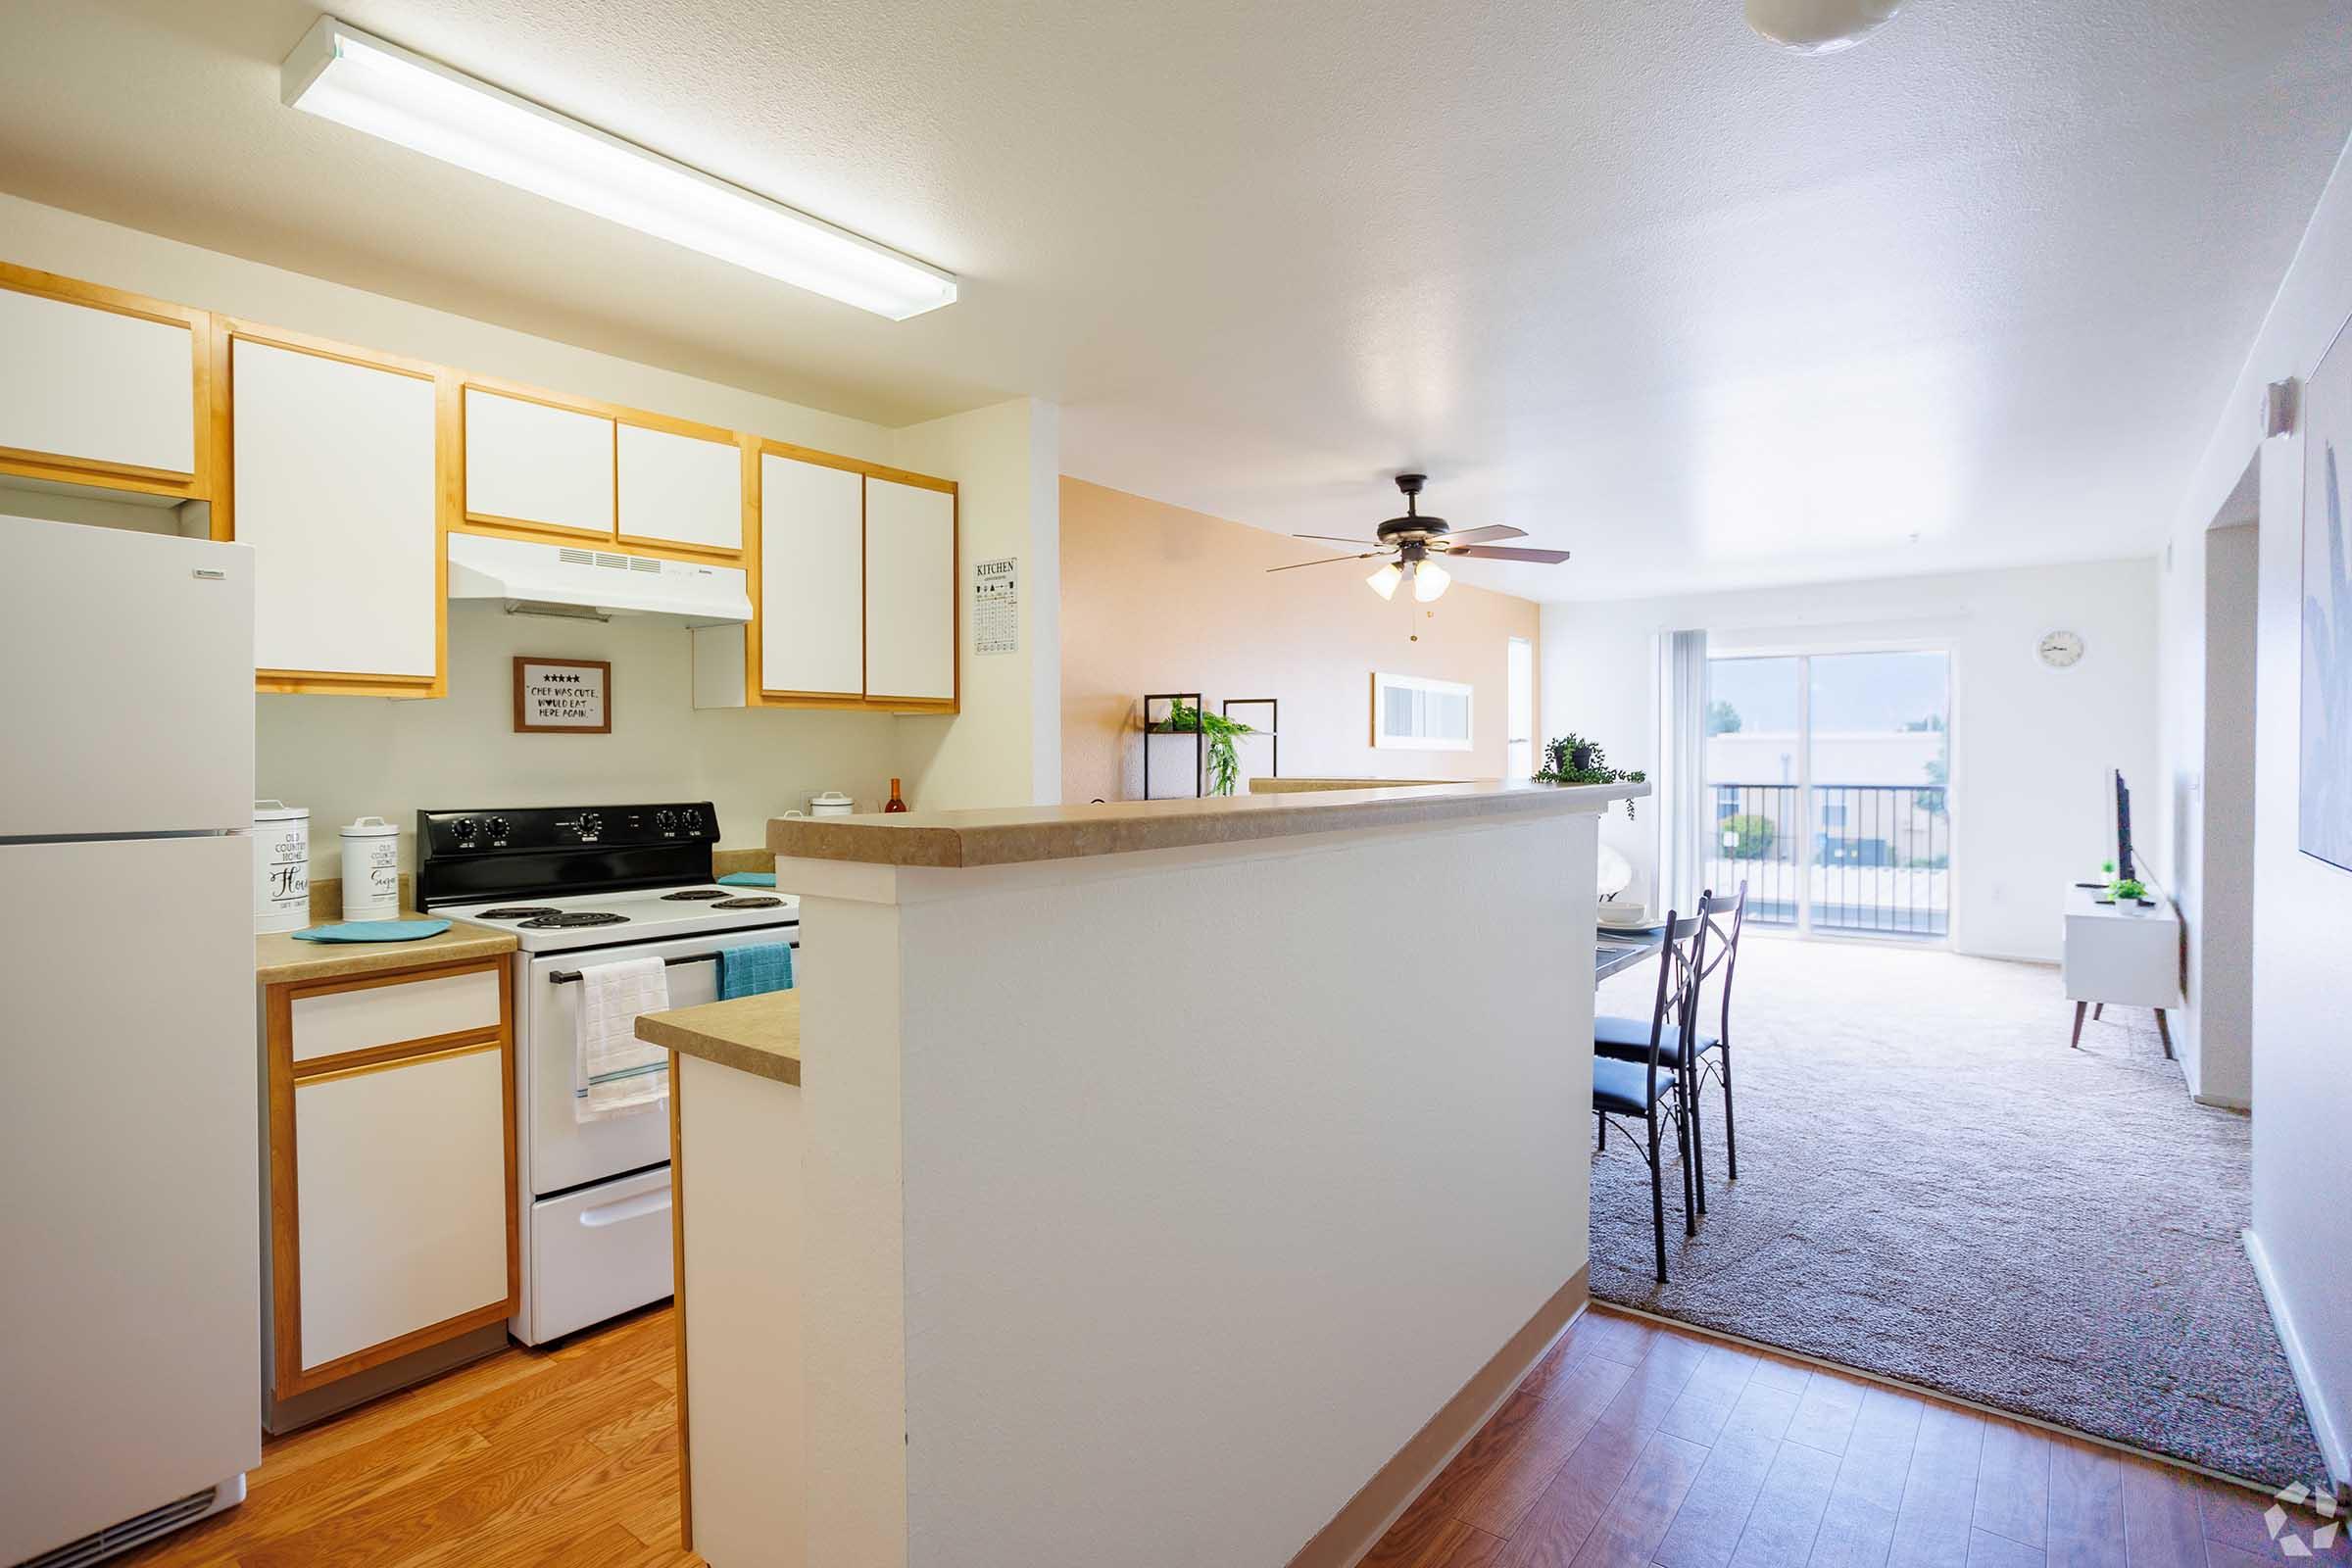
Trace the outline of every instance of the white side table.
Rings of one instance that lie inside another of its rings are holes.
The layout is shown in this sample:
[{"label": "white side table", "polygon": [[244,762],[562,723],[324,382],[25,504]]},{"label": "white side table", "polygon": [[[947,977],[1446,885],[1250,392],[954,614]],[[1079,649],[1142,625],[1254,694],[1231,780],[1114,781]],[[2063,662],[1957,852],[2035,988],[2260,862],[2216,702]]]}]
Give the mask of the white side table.
[{"label": "white side table", "polygon": [[2168,1060],[2173,1054],[2166,1010],[2180,1004],[2180,923],[2173,904],[2158,884],[2143,875],[2150,906],[2100,903],[2105,889],[2070,886],[2066,893],[2063,966],[2065,996],[2076,1003],[2072,1044],[2079,1049],[2085,1012],[2095,1004],[2152,1007]]}]

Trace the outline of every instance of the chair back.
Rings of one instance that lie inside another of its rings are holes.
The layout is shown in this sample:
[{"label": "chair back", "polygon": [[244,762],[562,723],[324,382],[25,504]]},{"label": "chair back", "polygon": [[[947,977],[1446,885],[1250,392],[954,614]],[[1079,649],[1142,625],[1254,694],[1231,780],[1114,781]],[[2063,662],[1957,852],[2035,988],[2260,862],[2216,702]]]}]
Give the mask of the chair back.
[{"label": "chair back", "polygon": [[1713,901],[1711,895],[1702,895],[1694,914],[1680,918],[1669,909],[1661,938],[1657,989],[1653,1004],[1652,1027],[1647,1055],[1648,1091],[1651,1103],[1655,1103],[1662,1046],[1668,1028],[1679,1029],[1678,1039],[1686,1039],[1695,1022],[1699,989],[1705,974],[1705,956]]},{"label": "chair back", "polygon": [[[1727,901],[1710,892],[1702,894],[1701,909],[1714,955],[1706,960],[1699,977],[1702,985],[1719,967],[1722,972],[1719,1038],[1728,1041],[1731,997],[1740,935],[1743,926],[1747,882],[1742,878],[1733,899]],[[1693,1022],[1697,1011],[1695,995],[1693,1001]]]}]

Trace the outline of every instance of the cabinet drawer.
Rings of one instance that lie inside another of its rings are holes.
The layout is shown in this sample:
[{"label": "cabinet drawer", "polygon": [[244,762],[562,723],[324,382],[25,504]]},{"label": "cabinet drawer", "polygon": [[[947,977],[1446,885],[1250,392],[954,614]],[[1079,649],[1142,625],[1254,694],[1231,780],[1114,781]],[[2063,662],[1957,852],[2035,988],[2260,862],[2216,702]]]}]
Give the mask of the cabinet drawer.
[{"label": "cabinet drawer", "polygon": [[418,980],[296,996],[291,1003],[291,1053],[294,1062],[469,1031],[494,1029],[501,1023],[501,974],[493,967]]},{"label": "cabinet drawer", "polygon": [[296,1084],[293,1092],[299,1229],[300,1367],[313,1369],[501,1302],[509,1296],[505,1057],[495,1045]]},{"label": "cabinet drawer", "polygon": [[608,417],[468,387],[464,396],[466,514],[470,517],[530,524],[611,538],[614,529],[614,421]]}]

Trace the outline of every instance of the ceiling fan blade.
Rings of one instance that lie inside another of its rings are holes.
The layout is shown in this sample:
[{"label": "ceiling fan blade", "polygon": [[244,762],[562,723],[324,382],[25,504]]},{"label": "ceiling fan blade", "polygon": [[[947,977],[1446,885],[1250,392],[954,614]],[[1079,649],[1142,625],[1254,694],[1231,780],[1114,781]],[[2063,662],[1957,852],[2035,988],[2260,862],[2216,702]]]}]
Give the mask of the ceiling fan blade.
[{"label": "ceiling fan blade", "polygon": [[1503,560],[1547,564],[1559,564],[1570,560],[1570,552],[1556,550],[1502,547],[1473,546],[1446,551],[1449,556],[1477,559]]},{"label": "ceiling fan blade", "polygon": [[1354,556],[1344,556],[1327,558],[1269,568],[1269,572],[1279,571],[1348,561],[1357,561],[1374,558],[1384,553],[1376,551]]},{"label": "ceiling fan blade", "polygon": [[1376,542],[1359,539],[1305,533],[1295,533],[1291,537],[1348,544],[1351,545]]},{"label": "ceiling fan blade", "polygon": [[1446,537],[1448,542],[1454,544],[1474,544],[1526,536],[1527,531],[1506,525],[1489,525],[1476,528],[1448,533]]}]

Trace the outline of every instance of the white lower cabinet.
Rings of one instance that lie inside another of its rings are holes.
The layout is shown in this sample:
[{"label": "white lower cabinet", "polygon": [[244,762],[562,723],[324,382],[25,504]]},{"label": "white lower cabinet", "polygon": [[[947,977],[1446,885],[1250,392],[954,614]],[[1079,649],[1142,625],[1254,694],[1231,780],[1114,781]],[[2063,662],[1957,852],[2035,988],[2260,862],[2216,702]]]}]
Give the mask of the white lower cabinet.
[{"label": "white lower cabinet", "polygon": [[500,1322],[514,1310],[515,1186],[512,1084],[512,1010],[506,958],[495,957],[377,974],[270,985],[263,1006],[269,1073],[270,1393],[276,1403],[308,1396],[314,1419],[329,1386]]},{"label": "white lower cabinet", "polygon": [[459,1054],[418,1059],[295,1085],[302,1365],[314,1368],[507,1299],[508,1266],[503,1055],[495,1044]]}]

